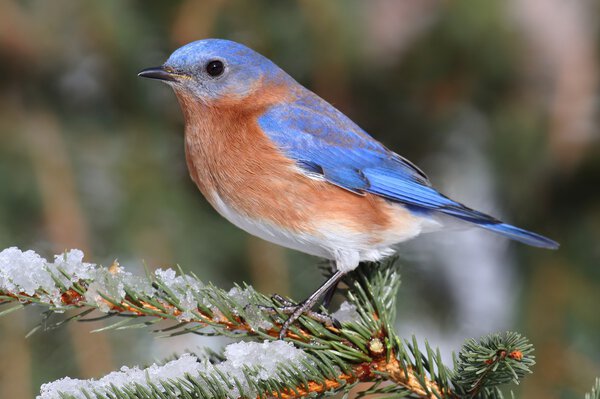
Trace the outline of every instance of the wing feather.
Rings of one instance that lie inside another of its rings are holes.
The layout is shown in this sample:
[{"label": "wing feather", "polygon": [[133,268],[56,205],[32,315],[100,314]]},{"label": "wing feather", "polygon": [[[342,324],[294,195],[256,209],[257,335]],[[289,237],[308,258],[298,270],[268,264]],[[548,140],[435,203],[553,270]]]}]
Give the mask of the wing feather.
[{"label": "wing feather", "polygon": [[318,174],[330,183],[357,194],[371,193],[395,202],[407,205],[410,209],[424,213],[439,212],[476,224],[484,228],[531,245],[548,248],[558,248],[558,243],[544,237],[504,223],[490,216],[467,207],[443,195],[433,188],[424,173],[409,161],[383,146],[331,105],[308,91],[305,96],[294,102],[274,106],[259,118],[260,127],[285,155],[296,161],[299,167],[309,175]]}]

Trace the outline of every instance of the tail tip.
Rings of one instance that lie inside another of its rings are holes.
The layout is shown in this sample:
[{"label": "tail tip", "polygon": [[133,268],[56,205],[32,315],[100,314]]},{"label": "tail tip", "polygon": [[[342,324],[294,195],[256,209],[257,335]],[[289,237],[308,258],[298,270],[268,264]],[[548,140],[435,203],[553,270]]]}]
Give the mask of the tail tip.
[{"label": "tail tip", "polygon": [[557,250],[560,248],[560,244],[557,242],[548,238],[541,236],[540,237],[544,239],[540,242],[540,245],[536,245],[541,248],[553,250]]},{"label": "tail tip", "polygon": [[496,232],[514,240],[524,243],[528,245],[540,248],[555,250],[559,249],[560,245],[559,243],[551,239],[535,233],[504,223],[494,224],[483,225],[481,226],[487,229]]}]

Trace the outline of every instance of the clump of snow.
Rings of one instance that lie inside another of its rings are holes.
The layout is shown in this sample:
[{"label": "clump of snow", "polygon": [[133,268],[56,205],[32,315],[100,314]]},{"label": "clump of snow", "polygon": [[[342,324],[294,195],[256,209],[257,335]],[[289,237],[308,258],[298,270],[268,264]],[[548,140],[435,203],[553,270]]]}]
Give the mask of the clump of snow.
[{"label": "clump of snow", "polygon": [[152,296],[155,292],[149,280],[135,275],[122,269],[116,262],[109,268],[96,268],[91,275],[91,281],[85,294],[86,301],[93,303],[102,311],[107,312],[110,310],[110,304],[103,298],[101,294],[117,302],[121,302],[126,296],[126,287],[131,289],[137,293]]},{"label": "clump of snow", "polygon": [[130,273],[125,273],[123,276],[123,282],[125,286],[131,289],[135,292],[139,294],[143,294],[151,297],[155,295],[156,291],[151,282],[148,278],[144,277],[137,276]]},{"label": "clump of snow", "polygon": [[[83,253],[79,250],[74,249],[55,256],[53,262],[49,262],[32,250],[22,251],[14,246],[0,251],[0,291],[25,294],[31,296],[37,294],[40,300],[47,303],[51,303],[60,306],[60,290],[55,280],[56,279],[64,286],[70,287],[74,281],[92,278],[96,265],[83,262]],[[62,272],[70,276],[69,280]]]},{"label": "clump of snow", "polygon": [[[185,378],[188,373],[192,378],[196,377],[201,373],[206,376],[211,376],[210,380],[220,381],[230,398],[236,398],[240,396],[239,387],[227,388],[226,384],[238,379],[245,393],[255,397],[259,392],[254,392],[251,384],[247,381],[243,370],[250,368],[257,369],[257,374],[252,376],[258,380],[277,379],[277,371],[283,365],[295,365],[300,368],[301,361],[306,358],[306,354],[289,343],[278,341],[260,343],[254,342],[241,342],[228,345],[225,350],[225,356],[226,360],[215,365],[210,363],[208,358],[198,359],[195,355],[185,354],[178,359],[160,366],[155,364],[146,369],[122,367],[120,371],[111,373],[98,380],[78,380],[67,377],[53,382],[42,385],[40,394],[36,399],[60,399],[62,394],[68,394],[78,399],[85,399],[84,389],[87,393],[96,392],[100,394],[111,392],[113,386],[120,390],[127,387],[134,388],[135,383],[150,389],[150,383],[165,391],[160,381],[172,381]],[[226,377],[227,381],[222,381],[221,374]]]},{"label": "clump of snow", "polygon": [[263,343],[253,342],[241,342],[228,345],[225,350],[225,356],[227,360],[217,366],[226,374],[235,376],[239,379],[241,379],[243,367],[259,367],[257,379],[265,380],[274,377],[279,367],[284,364],[298,364],[307,356],[304,352],[296,348],[290,343],[283,341],[264,341]]},{"label": "clump of snow", "polygon": [[125,298],[125,286],[123,277],[131,274],[126,272],[119,268],[113,271],[109,271],[108,269],[98,269],[93,277],[93,281],[89,285],[87,290],[84,295],[87,302],[95,304],[102,311],[107,313],[110,309],[110,304],[103,298],[101,294],[113,300],[118,303]]},{"label": "clump of snow", "polygon": [[77,281],[91,281],[85,295],[86,301],[96,305],[103,311],[108,311],[110,306],[99,294],[100,292],[118,301],[124,299],[126,286],[131,287],[137,292],[150,295],[154,292],[148,280],[131,274],[122,270],[116,263],[114,268],[107,269],[92,263],[83,262],[84,255],[82,251],[75,249],[54,256],[54,261],[50,262],[33,251],[22,251],[14,246],[0,251],[0,292],[16,294],[36,295],[41,301],[58,307],[62,305],[61,296],[61,287],[70,287]]},{"label": "clump of snow", "polygon": [[[67,378],[43,385],[38,399],[61,399],[61,392],[72,395],[76,398],[87,398],[84,391],[108,393],[113,387],[133,387],[136,383],[149,387],[151,382],[156,385],[159,380],[167,381],[185,377],[186,372],[193,376],[199,373],[208,374],[217,379],[223,375],[227,376],[229,382],[237,379],[245,392],[256,396],[251,384],[246,380],[244,372],[249,367],[255,371],[253,378],[260,380],[276,378],[278,368],[283,365],[295,364],[299,367],[306,354],[289,343],[278,341],[265,343],[242,342],[229,345],[225,350],[226,361],[212,365],[207,358],[199,360],[196,356],[187,354],[178,359],[160,366],[155,364],[146,369],[125,367],[98,380],[78,380]],[[150,296],[156,293],[149,281],[126,272],[115,264],[107,269],[83,261],[84,254],[78,250],[72,250],[55,256],[53,262],[49,262],[33,251],[22,251],[13,246],[0,252],[0,293],[34,295],[43,301],[58,307],[63,304],[61,300],[61,287],[69,287],[75,282],[85,280],[89,284],[85,296],[85,300],[98,306],[101,310],[108,311],[111,306],[102,298],[101,293],[116,301],[121,301],[125,296],[127,287]],[[155,274],[160,283],[175,295],[184,311],[180,319],[187,320],[193,317],[193,311],[197,309],[202,287],[200,282],[188,276],[177,276],[175,271],[158,269]],[[259,327],[267,328],[271,326],[258,309],[256,314],[252,313],[249,305],[254,292],[249,288],[244,290],[237,288],[230,291],[229,296],[242,307],[250,322]],[[229,397],[238,397],[240,392],[237,386],[228,390]]]},{"label": "clump of snow", "polygon": [[33,295],[38,291],[43,291],[51,297],[58,296],[58,290],[52,277],[48,272],[46,260],[33,251],[29,250],[24,252],[15,247],[11,247],[3,250],[0,254],[0,290],[15,293],[23,293],[29,295]]},{"label": "clump of snow", "polygon": [[251,301],[253,292],[251,288],[243,289],[238,287],[234,287],[229,290],[228,295],[235,303],[239,305],[243,308],[249,305]]},{"label": "clump of snow", "polygon": [[96,391],[100,393],[106,393],[111,392],[111,385],[120,388],[137,384],[148,387],[150,382],[157,384],[159,380],[165,380],[183,378],[186,373],[195,374],[199,372],[201,364],[195,356],[188,354],[184,354],[178,359],[167,363],[161,366],[155,364],[145,369],[141,369],[137,367],[128,368],[124,366],[119,371],[113,372],[98,380],[91,379],[87,380],[80,380],[67,377],[48,383],[42,385],[40,394],[36,399],[60,399],[66,394],[71,395],[78,399],[86,399],[84,392],[92,393]]},{"label": "clump of snow", "polygon": [[156,278],[174,294],[183,310],[182,313],[177,317],[181,321],[189,321],[195,318],[193,312],[198,309],[199,303],[197,298],[201,297],[200,293],[203,286],[198,280],[191,277],[183,275],[177,276],[175,271],[171,269],[164,270],[159,268],[155,272]]},{"label": "clump of snow", "polygon": [[355,305],[348,302],[344,301],[340,306],[338,310],[331,315],[337,320],[342,323],[349,322],[356,322],[360,320],[360,316]]},{"label": "clump of snow", "polygon": [[54,257],[54,262],[52,266],[58,270],[59,269],[73,277],[69,280],[61,273],[57,276],[62,281],[64,285],[69,285],[69,283],[82,279],[88,279],[92,278],[96,265],[91,263],[87,263],[83,262],[84,254],[80,249],[73,249],[62,254],[56,255]]},{"label": "clump of snow", "polygon": [[247,322],[252,328],[256,330],[260,328],[267,330],[273,327],[273,325],[265,316],[265,315],[257,305],[251,303],[252,301],[252,297],[256,294],[253,288],[249,287],[245,289],[242,289],[238,287],[233,287],[228,293],[228,295],[238,306],[244,310],[245,318]]}]

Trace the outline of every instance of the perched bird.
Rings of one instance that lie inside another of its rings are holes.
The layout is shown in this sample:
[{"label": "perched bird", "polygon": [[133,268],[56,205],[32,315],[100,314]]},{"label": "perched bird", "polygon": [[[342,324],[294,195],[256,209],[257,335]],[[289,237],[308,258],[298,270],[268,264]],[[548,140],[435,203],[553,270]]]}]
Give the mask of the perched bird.
[{"label": "perched bird", "polygon": [[411,162],[382,145],[333,106],[298,83],[270,60],[241,44],[222,39],[207,39],[190,43],[176,50],[162,66],[141,70],[139,76],[163,81],[173,88],[183,111],[185,122],[185,153],[190,175],[204,196],[221,215],[243,230],[277,244],[331,260],[335,263],[336,271],[319,289],[297,307],[283,327],[282,336],[292,322],[310,309],[329,291],[335,288],[341,277],[364,261],[378,261],[394,253],[394,245],[413,238],[424,232],[442,229],[447,219],[456,219],[536,247],[557,249],[557,243],[540,235],[512,226],[446,197],[433,188],[425,174]]}]

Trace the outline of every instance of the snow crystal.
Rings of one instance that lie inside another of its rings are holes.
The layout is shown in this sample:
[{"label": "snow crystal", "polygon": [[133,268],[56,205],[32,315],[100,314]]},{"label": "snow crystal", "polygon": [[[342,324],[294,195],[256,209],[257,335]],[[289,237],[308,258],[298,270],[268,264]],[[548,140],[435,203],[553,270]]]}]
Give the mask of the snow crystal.
[{"label": "snow crystal", "polygon": [[243,308],[250,304],[252,297],[252,293],[253,293],[251,289],[242,289],[238,287],[232,287],[228,293],[228,296],[238,305]]},{"label": "snow crystal", "polygon": [[[83,253],[79,250],[72,250],[56,256],[53,263],[49,262],[33,251],[29,250],[24,252],[15,247],[11,247],[0,252],[0,290],[13,293],[22,293],[28,295],[37,294],[42,301],[49,303],[60,304],[60,291],[54,278],[58,279],[63,286],[70,286],[72,282],[92,277],[95,265],[83,262]],[[71,276],[70,281],[60,270]]]},{"label": "snow crystal", "polygon": [[125,286],[133,290],[134,292],[146,295],[151,297],[155,295],[157,290],[152,286],[152,282],[147,278],[134,275],[129,275],[124,278],[124,282]]},{"label": "snow crystal", "polygon": [[158,280],[171,291],[178,301],[183,311],[177,318],[181,321],[188,321],[195,318],[193,312],[197,310],[199,304],[197,299],[203,286],[198,280],[189,276],[177,276],[175,271],[171,269],[159,269],[155,270],[155,275]]},{"label": "snow crystal", "polygon": [[188,354],[184,354],[178,359],[167,363],[161,366],[154,364],[146,369],[122,367],[120,371],[113,372],[98,380],[80,380],[67,377],[53,382],[42,385],[40,394],[36,399],[59,399],[64,396],[60,394],[68,394],[78,399],[86,399],[83,389],[90,393],[97,391],[103,393],[111,392],[111,385],[120,388],[137,384],[148,387],[150,382],[156,384],[160,380],[168,381],[184,377],[186,373],[197,374],[201,369],[202,365],[195,356]]},{"label": "snow crystal", "polygon": [[[77,249],[73,249],[60,255],[55,255],[55,259],[52,268],[58,272],[59,269],[72,276],[70,282],[74,282],[83,279],[88,279],[93,277],[93,272],[96,266],[94,264],[82,262],[84,255],[82,251]],[[55,273],[63,282],[63,284],[68,285],[69,281],[62,273]]]},{"label": "snow crystal", "polygon": [[344,301],[340,306],[338,310],[332,314],[333,318],[337,320],[342,323],[351,322],[356,322],[360,320],[360,316],[355,305],[348,302]]},{"label": "snow crystal", "polygon": [[86,301],[97,306],[99,310],[106,313],[110,311],[111,306],[108,302],[104,300],[100,294],[101,293],[105,294],[105,287],[97,282],[93,282],[89,284],[89,285],[85,293],[84,297]]},{"label": "snow crystal", "polygon": [[255,293],[254,289],[251,287],[244,289],[237,287],[233,287],[228,293],[228,295],[238,306],[244,310],[245,318],[249,325],[256,330],[260,328],[267,330],[273,327],[273,324],[266,318],[264,314],[258,306],[251,304],[252,297]]},{"label": "snow crystal", "polygon": [[119,268],[112,270],[101,268],[103,269],[98,268],[94,274],[93,281],[89,286],[85,294],[86,301],[95,304],[102,311],[106,312],[110,310],[110,304],[99,294],[102,294],[107,297],[116,302],[121,302],[126,296],[124,280],[132,275],[130,274],[132,273],[126,272]]},{"label": "snow crystal", "polygon": [[87,301],[96,305],[102,311],[106,312],[110,310],[111,306],[100,294],[102,294],[116,302],[120,302],[125,298],[126,294],[125,288],[129,288],[137,293],[151,296],[155,294],[155,291],[148,279],[137,276],[125,271],[119,267],[112,267],[108,269],[104,268],[97,268],[91,275],[91,281],[84,296]]},{"label": "snow crystal", "polygon": [[296,348],[290,343],[283,341],[264,341],[263,343],[253,342],[241,342],[228,345],[225,350],[225,356],[227,360],[219,365],[220,369],[227,374],[235,374],[241,371],[244,366],[249,367],[258,367],[260,370],[257,377],[262,380],[274,378],[279,367],[283,364],[299,364],[306,356],[304,352]]},{"label": "snow crystal", "polygon": [[125,286],[132,287],[135,291],[151,295],[154,291],[148,280],[131,274],[117,267],[108,269],[99,267],[95,264],[83,262],[84,255],[82,251],[75,249],[54,256],[54,262],[49,262],[33,251],[22,251],[15,247],[11,247],[0,252],[0,290],[9,293],[20,293],[28,295],[36,295],[43,302],[58,306],[62,305],[60,286],[71,287],[74,282],[85,280],[92,281],[84,297],[87,301],[98,306],[102,311],[108,311],[111,307],[98,293],[102,293],[118,301],[122,300],[125,295]]},{"label": "snow crystal", "polygon": [[49,291],[56,290],[54,282],[46,270],[46,260],[33,251],[29,250],[24,252],[15,247],[11,247],[0,252],[0,288],[5,291],[10,292],[20,292],[29,295],[33,295],[39,289],[43,287]]},{"label": "snow crystal", "polygon": [[[258,380],[274,379],[282,382],[277,375],[279,368],[283,366],[294,366],[302,369],[301,362],[307,358],[306,353],[301,350],[296,348],[290,343],[282,341],[264,341],[263,343],[255,342],[239,342],[228,345],[225,349],[224,355],[226,360],[216,365],[212,365],[205,361],[206,372],[211,373],[216,373],[215,369],[226,376],[231,381],[238,380],[244,390],[252,396],[257,396],[257,393],[245,379],[244,370],[251,368],[257,370],[257,374],[253,377]],[[239,397],[240,393],[236,385],[235,387],[228,390],[228,397],[233,398]]]},{"label": "snow crystal", "polygon": [[[119,388],[132,387],[135,383],[149,388],[150,381],[160,389],[159,381],[172,381],[184,378],[188,373],[193,379],[200,373],[213,376],[224,385],[237,379],[245,391],[253,396],[258,394],[245,379],[244,371],[247,367],[256,369],[259,373],[254,377],[259,380],[277,379],[277,371],[283,365],[295,365],[300,368],[300,362],[306,358],[306,354],[289,343],[279,341],[267,342],[260,343],[256,342],[241,342],[228,345],[225,350],[225,361],[214,365],[209,362],[208,358],[198,359],[195,355],[185,354],[178,359],[161,366],[155,364],[146,369],[122,367],[120,371],[111,373],[98,380],[78,380],[67,377],[53,382],[42,385],[40,394],[36,399],[61,399],[61,394],[69,394],[78,399],[86,399],[85,394],[81,391],[104,393],[112,392],[112,386]],[[237,386],[230,388],[223,387],[227,390],[228,397],[233,398],[239,397],[240,393]],[[227,381],[221,380],[220,375],[226,375]]]},{"label": "snow crystal", "polygon": [[[301,362],[307,358],[306,353],[301,350],[294,347],[293,344],[283,341],[264,341],[263,343],[253,342],[242,342],[231,344],[227,346],[224,353],[226,360],[213,367],[218,368],[220,372],[226,375],[230,381],[237,379],[240,383],[243,389],[253,396],[258,395],[246,380],[243,371],[249,367],[257,370],[258,374],[254,377],[259,380],[275,379],[282,382],[277,375],[279,368],[283,366],[294,366],[302,369]],[[229,398],[236,398],[240,396],[237,386],[229,390]]]},{"label": "snow crystal", "polygon": [[159,268],[155,270],[155,276],[167,285],[172,284],[176,279],[176,272],[172,269],[168,269],[164,270],[164,269]]}]

